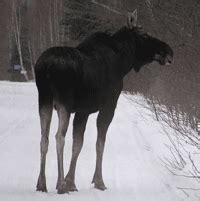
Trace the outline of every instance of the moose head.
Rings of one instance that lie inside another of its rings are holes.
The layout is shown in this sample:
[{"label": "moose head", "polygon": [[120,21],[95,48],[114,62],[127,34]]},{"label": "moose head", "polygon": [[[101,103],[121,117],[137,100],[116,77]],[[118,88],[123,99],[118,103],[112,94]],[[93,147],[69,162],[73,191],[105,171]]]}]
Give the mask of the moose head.
[{"label": "moose head", "polygon": [[[134,10],[133,13],[129,13],[127,19],[127,25],[126,27],[130,37],[132,38],[132,42],[134,39],[135,51],[135,56],[137,60],[140,64],[144,63],[145,64],[153,61],[157,61],[160,65],[169,65],[172,63],[173,59],[173,51],[171,47],[166,43],[144,32],[144,31],[141,26],[137,26],[137,10]],[[134,70],[139,71],[139,68]]]}]

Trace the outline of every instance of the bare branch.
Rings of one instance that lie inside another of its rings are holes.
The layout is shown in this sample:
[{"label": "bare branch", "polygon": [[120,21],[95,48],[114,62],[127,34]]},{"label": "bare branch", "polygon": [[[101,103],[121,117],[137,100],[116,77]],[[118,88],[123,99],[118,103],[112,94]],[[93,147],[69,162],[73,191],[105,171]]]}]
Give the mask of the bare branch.
[{"label": "bare branch", "polygon": [[102,3],[98,2],[95,0],[91,0],[91,3],[93,3],[102,7],[114,13],[122,16],[126,16],[126,14],[120,12],[114,9],[109,6]]}]

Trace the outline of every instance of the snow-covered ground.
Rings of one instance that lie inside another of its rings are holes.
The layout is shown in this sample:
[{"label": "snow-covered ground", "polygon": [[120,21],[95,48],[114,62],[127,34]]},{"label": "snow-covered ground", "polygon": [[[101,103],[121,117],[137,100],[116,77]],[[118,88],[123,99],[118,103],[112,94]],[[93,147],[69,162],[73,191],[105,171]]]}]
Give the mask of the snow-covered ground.
[{"label": "snow-covered ground", "polygon": [[[165,144],[169,143],[168,138],[162,132],[162,128],[159,122],[155,121],[149,111],[134,103],[131,99],[136,99],[145,103],[141,96],[121,95],[119,100],[114,119],[109,129],[104,156],[103,167],[103,174],[105,183],[108,188],[106,191],[99,191],[93,188],[91,182],[95,166],[96,114],[92,115],[89,119],[85,135],[84,145],[78,161],[76,175],[76,185],[80,191],[62,195],[57,195],[55,189],[57,177],[57,167],[55,143],[55,136],[57,125],[57,117],[54,111],[51,128],[49,150],[47,158],[47,167],[46,172],[48,193],[35,192],[35,188],[39,171],[39,167],[40,155],[39,151],[40,135],[40,128],[37,104],[37,90],[34,83],[20,83],[0,82],[0,187],[0,201],[52,201],[56,200],[79,201],[162,201],[179,201],[186,200],[191,201],[200,200],[194,195],[185,194],[179,189],[184,187],[193,188],[193,181],[186,178],[173,176],[164,166],[161,159],[169,154]],[[65,152],[65,173],[67,172],[71,153],[72,136],[71,134],[72,128],[71,123],[66,137]]]}]

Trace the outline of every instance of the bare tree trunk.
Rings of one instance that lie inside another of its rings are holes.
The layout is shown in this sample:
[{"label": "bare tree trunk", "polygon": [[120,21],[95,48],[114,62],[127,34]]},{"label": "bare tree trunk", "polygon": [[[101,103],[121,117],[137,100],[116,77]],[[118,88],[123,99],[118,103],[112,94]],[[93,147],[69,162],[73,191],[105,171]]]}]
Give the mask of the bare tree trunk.
[{"label": "bare tree trunk", "polygon": [[[15,0],[13,0],[12,5],[12,24],[14,32],[15,40],[19,56],[21,69],[21,72],[24,76],[27,82],[28,80],[29,82],[28,74],[27,76],[27,71],[26,71],[24,66],[23,59],[21,44],[21,12],[20,7],[17,6]],[[18,8],[18,12],[17,14],[17,10]]]},{"label": "bare tree trunk", "polygon": [[145,0],[145,1],[147,8],[148,11],[151,18],[152,23],[155,29],[156,27],[156,22],[153,12],[153,6],[151,0]]},{"label": "bare tree trunk", "polygon": [[58,11],[57,8],[58,10],[57,5],[57,0],[54,0],[54,27],[55,41],[55,45],[58,45],[59,43],[59,25],[58,27],[59,21],[58,23],[59,19],[59,15],[57,11]]},{"label": "bare tree trunk", "polygon": [[[60,11],[63,11],[59,13],[61,13],[61,17],[60,20],[62,21],[64,18],[64,11],[63,13],[64,8],[63,10],[64,6],[63,0],[61,0],[60,3],[60,8],[59,6]],[[63,44],[64,43],[65,35],[65,29],[64,31],[62,27],[61,33],[59,34],[61,34],[60,37],[60,43]]]},{"label": "bare tree trunk", "polygon": [[31,68],[34,81],[35,79],[34,66],[34,61],[33,60],[34,56],[33,58],[33,53],[30,41],[28,43],[29,54],[30,56],[30,60]]},{"label": "bare tree trunk", "polygon": [[41,11],[39,11],[39,18],[41,22],[40,25],[39,33],[40,43],[40,52],[43,52],[45,47],[45,43],[44,45],[45,41],[45,36],[43,30],[43,23]]},{"label": "bare tree trunk", "polygon": [[52,7],[50,3],[49,10],[49,22],[50,36],[50,41],[52,47],[54,42],[53,37],[53,31],[52,18]]}]

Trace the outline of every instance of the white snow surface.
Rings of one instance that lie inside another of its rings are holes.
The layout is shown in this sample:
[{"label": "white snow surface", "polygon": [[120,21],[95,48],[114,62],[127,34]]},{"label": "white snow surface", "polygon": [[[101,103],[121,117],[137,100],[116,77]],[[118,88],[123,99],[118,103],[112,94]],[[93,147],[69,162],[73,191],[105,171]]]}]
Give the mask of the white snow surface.
[{"label": "white snow surface", "polygon": [[[179,201],[186,200],[190,201],[199,200],[194,196],[185,194],[177,188],[186,187],[194,187],[191,180],[186,178],[173,176],[164,166],[161,160],[162,157],[166,157],[168,153],[165,144],[169,143],[167,138],[162,132],[162,128],[159,122],[155,121],[150,112],[132,101],[132,99],[137,99],[145,104],[145,100],[139,95],[135,96],[121,94],[113,121],[108,131],[103,163],[103,171],[104,181],[108,189],[104,191],[95,190],[91,182],[95,167],[95,146],[97,133],[96,130],[96,118],[97,114],[90,115],[85,134],[84,145],[77,164],[76,175],[76,185],[79,191],[77,192],[61,195],[56,194],[57,168],[57,164],[55,142],[55,135],[58,122],[56,112],[54,111],[51,125],[49,151],[47,157],[46,173],[48,193],[35,192],[36,184],[39,172],[40,154],[40,127],[37,101],[38,97],[35,83],[22,83],[0,82],[0,188],[0,201],[52,201],[56,200],[63,201],[149,201]],[[69,128],[66,136],[65,151],[65,174],[67,173],[71,155],[72,139],[72,115]]]}]

